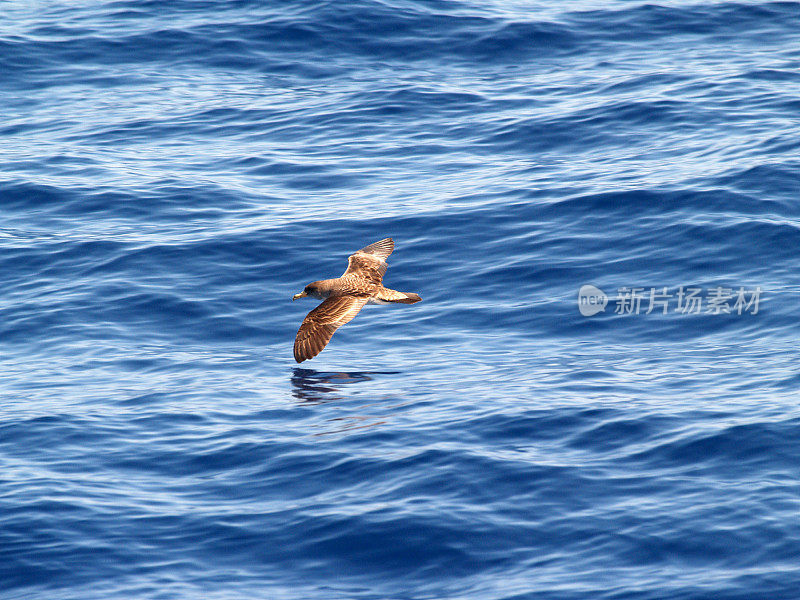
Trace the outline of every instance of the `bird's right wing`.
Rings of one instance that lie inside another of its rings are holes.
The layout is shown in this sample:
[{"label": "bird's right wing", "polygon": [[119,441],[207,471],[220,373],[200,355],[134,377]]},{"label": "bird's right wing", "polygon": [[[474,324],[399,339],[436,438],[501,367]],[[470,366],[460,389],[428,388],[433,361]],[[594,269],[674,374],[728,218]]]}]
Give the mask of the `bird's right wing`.
[{"label": "bird's right wing", "polygon": [[392,238],[385,238],[359,250],[358,252],[375,256],[381,260],[385,260],[394,250],[394,243]]},{"label": "bird's right wing", "polygon": [[350,256],[348,260],[348,268],[341,277],[354,274],[371,282],[376,284],[380,284],[387,269],[387,265],[385,259],[393,252],[394,246],[394,241],[390,238],[386,238],[359,250]]},{"label": "bird's right wing", "polygon": [[314,357],[322,351],[328,343],[336,330],[353,319],[367,302],[368,297],[350,296],[335,296],[327,299],[309,313],[304,320],[297,334],[294,346],[294,357],[298,363]]}]

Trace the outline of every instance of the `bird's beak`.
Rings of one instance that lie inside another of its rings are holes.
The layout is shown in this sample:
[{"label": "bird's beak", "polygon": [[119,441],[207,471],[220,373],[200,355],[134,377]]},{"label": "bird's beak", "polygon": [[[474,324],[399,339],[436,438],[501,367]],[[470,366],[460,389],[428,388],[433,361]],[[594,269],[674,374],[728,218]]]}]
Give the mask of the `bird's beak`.
[{"label": "bird's beak", "polygon": [[292,299],[293,301],[307,296],[306,292],[304,290],[303,292],[296,294],[292,297]]}]

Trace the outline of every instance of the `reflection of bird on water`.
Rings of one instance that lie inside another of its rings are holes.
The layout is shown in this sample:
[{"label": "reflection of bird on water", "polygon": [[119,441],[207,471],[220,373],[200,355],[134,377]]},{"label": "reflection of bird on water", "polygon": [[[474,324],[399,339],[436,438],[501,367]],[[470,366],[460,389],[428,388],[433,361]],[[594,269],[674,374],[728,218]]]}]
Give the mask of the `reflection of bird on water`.
[{"label": "reflection of bird on water", "polygon": [[382,280],[387,268],[386,260],[395,247],[392,238],[386,238],[361,249],[350,256],[347,269],[341,277],[313,282],[307,285],[304,291],[294,296],[293,300],[308,296],[325,300],[306,316],[297,334],[294,346],[294,357],[298,363],[314,357],[324,349],[337,329],[352,320],[367,303],[395,303],[412,304],[421,301],[419,294],[399,292],[382,286]]},{"label": "reflection of bird on water", "polygon": [[293,387],[293,395],[301,401],[314,402],[323,402],[338,399],[335,394],[341,385],[368,381],[372,379],[369,375],[396,374],[396,372],[353,372],[349,373],[339,372],[322,372],[311,369],[294,368],[291,380]]}]

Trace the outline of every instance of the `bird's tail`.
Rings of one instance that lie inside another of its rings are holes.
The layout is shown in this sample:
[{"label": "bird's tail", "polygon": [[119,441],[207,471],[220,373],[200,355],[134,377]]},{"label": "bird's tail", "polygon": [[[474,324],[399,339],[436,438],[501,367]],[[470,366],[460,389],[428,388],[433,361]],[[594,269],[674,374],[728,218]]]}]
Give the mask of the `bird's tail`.
[{"label": "bird's tail", "polygon": [[409,293],[401,292],[382,287],[376,295],[377,299],[383,302],[389,302],[411,304],[421,301],[421,297],[415,293]]}]

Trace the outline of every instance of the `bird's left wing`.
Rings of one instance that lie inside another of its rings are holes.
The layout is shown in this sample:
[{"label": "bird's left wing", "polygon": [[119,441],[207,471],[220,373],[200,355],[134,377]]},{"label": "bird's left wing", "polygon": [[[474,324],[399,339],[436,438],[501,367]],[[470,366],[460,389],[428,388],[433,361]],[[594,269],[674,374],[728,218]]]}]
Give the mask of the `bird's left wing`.
[{"label": "bird's left wing", "polygon": [[368,301],[367,296],[336,296],[328,298],[306,316],[297,334],[294,346],[294,357],[298,363],[314,357],[322,351],[328,343],[336,330],[353,319]]}]

